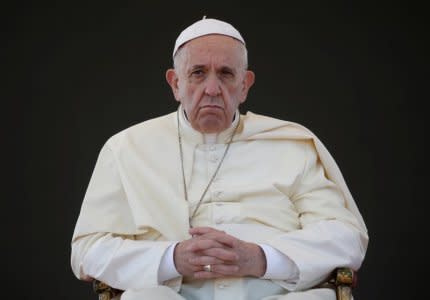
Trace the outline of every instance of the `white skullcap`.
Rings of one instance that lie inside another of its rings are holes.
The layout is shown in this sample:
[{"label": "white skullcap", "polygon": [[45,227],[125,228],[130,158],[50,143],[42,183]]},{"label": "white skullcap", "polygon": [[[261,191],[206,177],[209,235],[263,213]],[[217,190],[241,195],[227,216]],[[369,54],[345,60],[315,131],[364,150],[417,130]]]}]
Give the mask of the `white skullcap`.
[{"label": "white skullcap", "polygon": [[224,35],[232,37],[236,39],[245,45],[245,42],[238,30],[228,23],[215,19],[208,19],[204,16],[202,20],[197,21],[182,31],[175,42],[175,46],[173,52],[173,58],[180,46],[193,39],[206,35],[213,34],[217,34]]}]

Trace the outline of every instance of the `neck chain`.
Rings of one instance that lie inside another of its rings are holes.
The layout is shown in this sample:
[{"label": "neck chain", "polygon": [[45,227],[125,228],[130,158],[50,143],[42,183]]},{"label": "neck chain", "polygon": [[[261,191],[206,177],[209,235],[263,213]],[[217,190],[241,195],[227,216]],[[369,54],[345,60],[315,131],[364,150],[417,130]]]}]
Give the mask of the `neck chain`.
[{"label": "neck chain", "polygon": [[[221,159],[215,171],[210,179],[199,200],[195,208],[189,218],[189,224],[192,228],[191,222],[202,201],[208,190],[210,186],[217,174],[220,168],[229,149],[239,124],[240,120],[239,119],[236,125],[226,146],[225,150]],[[180,109],[178,107],[177,114],[178,140],[180,156],[183,184],[184,197],[187,202],[189,202],[185,175],[183,154],[182,139],[179,120],[179,113]]]}]

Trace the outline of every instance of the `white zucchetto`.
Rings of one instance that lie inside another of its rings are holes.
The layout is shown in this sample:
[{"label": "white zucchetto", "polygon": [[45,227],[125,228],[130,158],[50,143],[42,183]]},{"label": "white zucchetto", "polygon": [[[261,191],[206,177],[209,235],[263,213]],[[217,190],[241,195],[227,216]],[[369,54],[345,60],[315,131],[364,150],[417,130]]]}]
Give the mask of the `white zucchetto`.
[{"label": "white zucchetto", "polygon": [[236,39],[245,45],[245,41],[237,29],[234,28],[231,24],[215,19],[207,19],[204,16],[203,19],[196,22],[191,25],[182,31],[176,40],[175,45],[173,52],[173,58],[177,51],[182,45],[191,40],[205,35],[213,34],[217,34],[224,35],[232,37]]}]

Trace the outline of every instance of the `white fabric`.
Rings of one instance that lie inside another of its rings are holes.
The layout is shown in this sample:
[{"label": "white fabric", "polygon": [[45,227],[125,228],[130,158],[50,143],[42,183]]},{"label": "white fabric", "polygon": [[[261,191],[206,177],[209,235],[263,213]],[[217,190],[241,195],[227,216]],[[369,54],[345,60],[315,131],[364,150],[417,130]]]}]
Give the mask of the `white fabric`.
[{"label": "white fabric", "polygon": [[205,18],[194,23],[182,31],[176,40],[173,52],[173,57],[174,57],[178,49],[184,44],[193,39],[206,35],[213,34],[217,34],[224,35],[232,37],[236,39],[245,45],[245,42],[238,30],[228,23],[215,19],[207,19]]},{"label": "white fabric", "polygon": [[266,259],[266,271],[262,278],[265,279],[270,279],[287,280],[290,282],[294,283],[298,280],[299,276],[299,272],[297,267],[293,261],[287,256],[283,253],[268,245],[264,244],[258,244],[263,249]]},{"label": "white fabric", "polygon": [[[81,265],[81,272],[93,278],[101,278],[103,281],[111,283],[113,287],[120,289],[139,288],[143,285],[148,286],[159,286],[158,279],[151,274],[157,274],[162,254],[171,243],[169,242],[161,242],[135,241],[118,237],[114,237],[107,235],[98,240],[88,251],[83,258]],[[153,260],[148,260],[149,256]],[[100,249],[106,249],[102,252]]]},{"label": "white fabric", "polygon": [[[173,279],[177,277],[180,277],[181,275],[176,269],[174,261],[174,250],[176,246],[179,243],[172,243],[166,251],[161,260],[158,272],[158,283],[161,284],[165,281]],[[105,249],[101,249],[102,252]]]},{"label": "white fabric", "polygon": [[[225,161],[193,221],[193,226],[212,226],[247,241],[268,245],[291,258],[299,269],[299,282],[276,281],[276,286],[299,290],[311,287],[337,266],[349,266],[358,270],[367,247],[367,232],[358,210],[334,161],[320,142],[307,130],[296,124],[249,113],[241,117],[238,130]],[[231,131],[220,133],[214,145],[203,145],[203,136],[187,126],[182,118],[185,171],[189,192],[190,206],[184,201],[177,143],[176,117],[176,113],[139,124],[112,137],[102,149],[87,191],[73,237],[72,252],[72,266],[77,277],[94,276],[117,288],[127,289],[131,288],[140,289],[158,284],[158,269],[165,252],[173,242],[188,238],[188,216],[192,211],[225,148],[225,142],[229,139]],[[106,257],[96,255],[96,245],[102,245],[102,240],[110,243],[109,239],[121,239],[112,243],[116,253]],[[163,283],[177,290],[181,287],[181,277]],[[127,269],[127,262],[133,264],[131,274]],[[240,285],[249,281],[246,277]]]},{"label": "white fabric", "polygon": [[[218,295],[212,298],[207,296],[207,290],[203,288],[204,289],[199,290],[199,295],[187,298],[174,292],[170,289],[164,286],[140,289],[141,290],[128,290],[121,296],[121,300],[139,300],[146,299],[169,300],[180,300],[203,299],[211,299],[224,300],[230,298],[222,298],[228,293],[232,293],[231,289],[221,283],[212,293]],[[230,299],[263,300],[336,300],[336,296],[334,290],[330,289],[314,289],[302,292],[293,292],[285,294],[279,294],[261,298],[259,296],[265,292],[265,289],[260,286],[256,286],[256,292],[248,298],[243,298],[240,293],[238,297]]]},{"label": "white fabric", "polygon": [[145,288],[137,290],[133,289],[128,290],[121,295],[121,300],[147,300],[145,299],[152,300],[187,300],[177,293],[173,291],[169,288],[164,286],[160,286],[154,287]]}]

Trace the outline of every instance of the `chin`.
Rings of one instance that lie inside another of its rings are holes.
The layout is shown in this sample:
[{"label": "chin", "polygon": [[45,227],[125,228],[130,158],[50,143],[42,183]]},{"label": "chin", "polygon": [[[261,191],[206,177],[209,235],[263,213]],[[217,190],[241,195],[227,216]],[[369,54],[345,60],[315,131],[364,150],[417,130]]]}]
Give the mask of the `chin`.
[{"label": "chin", "polygon": [[211,119],[207,118],[209,119],[204,120],[201,122],[199,122],[199,124],[198,128],[200,128],[200,131],[204,133],[218,133],[226,129],[229,126],[225,126],[225,122],[221,122],[218,118],[216,119]]}]

